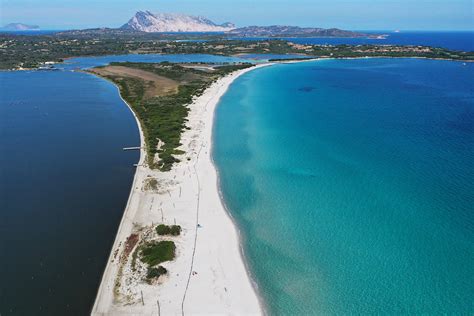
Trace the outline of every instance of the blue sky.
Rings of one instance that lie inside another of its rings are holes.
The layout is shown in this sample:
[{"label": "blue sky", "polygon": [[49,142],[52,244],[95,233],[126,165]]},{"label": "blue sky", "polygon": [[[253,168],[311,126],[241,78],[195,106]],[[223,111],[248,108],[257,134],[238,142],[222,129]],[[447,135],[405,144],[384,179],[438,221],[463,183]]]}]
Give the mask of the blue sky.
[{"label": "blue sky", "polygon": [[394,29],[409,30],[474,30],[474,15],[473,0],[313,0],[155,0],[0,0],[0,24],[15,22],[40,25],[44,29],[59,29],[101,27],[117,27],[123,24],[138,10],[149,10],[153,12],[176,12],[205,16],[219,23],[229,21],[235,23],[239,26],[284,24],[304,26],[334,27],[357,30],[390,30]]}]

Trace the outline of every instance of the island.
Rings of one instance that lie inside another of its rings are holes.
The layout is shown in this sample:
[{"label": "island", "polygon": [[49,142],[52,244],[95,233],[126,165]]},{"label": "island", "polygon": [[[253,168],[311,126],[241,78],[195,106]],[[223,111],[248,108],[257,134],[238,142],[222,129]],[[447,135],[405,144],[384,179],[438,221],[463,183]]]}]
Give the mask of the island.
[{"label": "island", "polygon": [[35,31],[40,29],[41,28],[37,25],[30,25],[22,23],[10,23],[2,27],[0,27],[0,31]]}]

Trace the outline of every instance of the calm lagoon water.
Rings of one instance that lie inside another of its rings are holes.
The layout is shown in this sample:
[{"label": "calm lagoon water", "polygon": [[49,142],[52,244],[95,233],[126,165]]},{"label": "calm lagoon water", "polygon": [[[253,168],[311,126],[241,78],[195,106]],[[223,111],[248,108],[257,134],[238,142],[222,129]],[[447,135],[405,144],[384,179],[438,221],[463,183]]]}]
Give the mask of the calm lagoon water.
[{"label": "calm lagoon water", "polygon": [[133,164],[138,160],[138,152],[123,152],[121,148],[140,144],[136,123],[128,108],[120,99],[116,87],[105,81],[87,74],[57,71],[53,72],[38,72],[0,72],[0,175],[0,237],[2,260],[0,272],[0,311],[2,315],[86,315],[90,310],[129,194],[134,172]]},{"label": "calm lagoon water", "polygon": [[402,59],[370,59],[366,60],[330,60],[269,67],[250,72],[236,80],[221,101],[216,114],[214,157],[219,171],[223,196],[243,235],[244,252],[271,314],[448,314],[467,315],[473,313],[474,237],[474,65],[455,62]]},{"label": "calm lagoon water", "polygon": [[67,70],[84,69],[106,65],[112,62],[141,62],[145,63],[154,62],[162,62],[166,61],[171,62],[207,62],[220,63],[243,62],[250,62],[250,60],[236,57],[201,54],[178,54],[172,55],[150,54],[129,54],[125,55],[110,55],[94,57],[78,57],[69,59],[62,63],[54,65],[57,68]]},{"label": "calm lagoon water", "polygon": [[[135,170],[133,166],[138,160],[138,152],[125,151],[121,148],[139,145],[139,135],[134,117],[120,98],[115,85],[86,73],[67,71],[16,72],[0,72],[0,251],[2,258],[0,269],[0,315],[85,315],[89,313],[128,198]],[[239,59],[202,55],[180,55],[164,56],[127,55],[71,59],[68,69],[81,69],[116,61],[230,61]]]}]

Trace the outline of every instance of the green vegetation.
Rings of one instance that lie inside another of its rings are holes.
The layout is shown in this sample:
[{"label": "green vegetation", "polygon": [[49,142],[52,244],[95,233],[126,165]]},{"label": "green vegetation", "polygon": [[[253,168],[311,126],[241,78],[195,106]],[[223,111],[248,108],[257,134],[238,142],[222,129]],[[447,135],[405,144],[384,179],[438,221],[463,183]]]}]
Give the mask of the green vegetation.
[{"label": "green vegetation", "polygon": [[[229,55],[246,54],[300,54],[318,57],[322,56],[339,58],[348,57],[417,57],[462,60],[474,60],[474,52],[466,52],[454,51],[446,49],[421,46],[378,45],[310,45],[296,44],[286,40],[273,39],[249,41],[229,40],[225,34],[204,35],[200,34],[185,34],[133,33],[116,30],[97,30],[95,31],[78,31],[61,33],[50,35],[39,35],[31,36],[7,34],[0,34],[0,69],[35,68],[48,61],[59,62],[68,57],[128,54],[200,54]],[[176,41],[181,39],[186,39],[191,41]]]},{"label": "green vegetation", "polygon": [[149,280],[153,279],[158,278],[162,275],[164,275],[167,273],[167,269],[161,266],[157,266],[159,267],[149,267],[148,269],[146,278]]},{"label": "green vegetation", "polygon": [[[177,154],[174,150],[180,146],[180,137],[181,131],[185,128],[186,118],[189,110],[185,105],[191,102],[192,96],[196,91],[190,86],[179,86],[177,95],[169,96],[160,96],[150,100],[143,100],[144,91],[144,84],[141,80],[132,78],[122,78],[119,77],[111,79],[119,85],[121,93],[125,100],[131,105],[141,122],[146,143],[147,155],[147,160],[150,168],[159,168],[164,171],[169,171],[173,163],[180,161],[172,155]],[[154,158],[158,152],[160,160],[156,164]],[[158,148],[161,140],[162,145]]]},{"label": "green vegetation", "polygon": [[453,51],[442,48],[436,48],[424,46],[420,46],[384,45],[359,45],[355,46],[351,45],[342,45],[332,46],[316,45],[312,47],[312,54],[316,56],[339,58],[377,57],[396,57],[400,58],[405,57],[414,57],[440,59],[461,60],[474,60],[474,52],[463,52]]},{"label": "green vegetation", "polygon": [[147,264],[148,268],[146,276],[146,280],[149,282],[160,277],[161,275],[165,275],[167,273],[167,269],[160,265],[156,267],[159,264],[163,262],[173,260],[175,257],[175,246],[174,242],[170,241],[161,241],[157,242],[152,242],[146,243],[137,248],[133,255],[132,264],[132,271],[136,271],[136,259],[137,253],[140,253],[140,257],[141,261]]},{"label": "green vegetation", "polygon": [[173,241],[159,241],[157,242],[152,242],[145,244],[141,247],[140,253],[142,262],[146,263],[149,267],[153,267],[163,262],[173,260],[175,257],[175,251],[176,247]]},{"label": "green vegetation", "polygon": [[[174,80],[179,84],[176,93],[159,95],[152,97],[145,97],[146,91],[155,86],[149,85],[148,81],[132,76],[116,75],[105,72],[101,75],[118,85],[122,96],[132,108],[139,119],[144,133],[147,155],[147,162],[150,168],[165,171],[169,171],[174,163],[180,161],[176,156],[184,153],[177,149],[180,145],[181,133],[186,127],[187,117],[189,110],[187,106],[192,102],[193,97],[201,95],[208,86],[219,77],[240,69],[244,69],[252,66],[251,64],[221,65],[214,65],[215,71],[206,71],[190,68],[191,64],[184,66],[167,62],[159,63],[111,63],[110,66],[118,66],[145,71],[158,76]],[[99,67],[97,71],[111,69],[106,67]],[[155,161],[156,154],[158,154],[159,160]]]},{"label": "green vegetation", "polygon": [[181,227],[178,225],[173,225],[169,226],[167,225],[161,224],[157,226],[156,229],[157,234],[161,236],[165,235],[169,235],[176,236],[180,235],[181,231]]}]

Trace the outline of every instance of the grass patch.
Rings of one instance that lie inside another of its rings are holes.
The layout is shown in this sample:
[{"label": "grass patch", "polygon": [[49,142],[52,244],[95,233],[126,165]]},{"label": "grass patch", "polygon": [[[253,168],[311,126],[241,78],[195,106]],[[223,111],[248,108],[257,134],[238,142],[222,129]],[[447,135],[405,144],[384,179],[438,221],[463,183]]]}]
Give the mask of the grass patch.
[{"label": "grass patch", "polygon": [[157,234],[161,236],[165,235],[169,235],[176,236],[180,235],[181,231],[181,226],[177,225],[173,225],[169,226],[167,225],[161,224],[157,226],[156,229]]},{"label": "grass patch", "polygon": [[149,267],[153,267],[163,262],[173,260],[175,257],[175,253],[176,247],[173,241],[160,241],[158,242],[151,242],[142,246],[141,253],[140,251],[141,257],[141,261],[149,265]]}]

